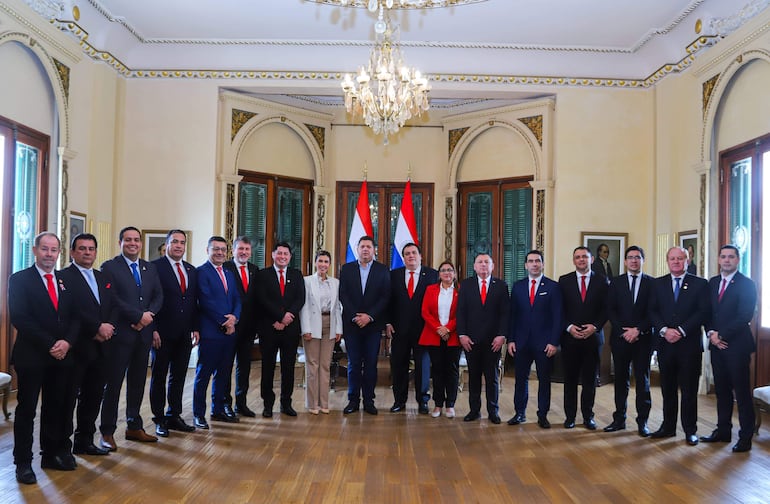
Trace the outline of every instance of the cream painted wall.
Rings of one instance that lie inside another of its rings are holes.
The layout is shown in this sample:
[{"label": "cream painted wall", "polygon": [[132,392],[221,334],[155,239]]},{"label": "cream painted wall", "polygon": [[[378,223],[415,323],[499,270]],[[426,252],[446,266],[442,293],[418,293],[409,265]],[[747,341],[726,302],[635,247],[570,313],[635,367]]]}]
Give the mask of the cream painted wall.
[{"label": "cream painted wall", "polygon": [[475,138],[464,152],[458,170],[457,181],[462,182],[480,180],[493,180],[523,176],[535,176],[535,165],[529,146],[519,133],[511,129],[500,127],[493,127],[485,131]]},{"label": "cream painted wall", "polygon": [[770,62],[763,60],[753,60],[739,70],[732,78],[729,86],[720,102],[715,139],[716,151],[720,152],[725,149],[741,144],[770,132]]},{"label": "cream painted wall", "polygon": [[650,250],[653,243],[654,187],[654,139],[655,123],[653,94],[650,90],[564,89],[557,96],[554,131],[555,199],[554,223],[555,231],[553,252],[556,270],[546,273],[555,277],[574,269],[572,262],[572,250],[581,243],[581,232],[628,232],[629,242]]},{"label": "cream painted wall", "polygon": [[[0,82],[0,115],[18,122],[50,136],[54,134],[55,122],[54,112],[55,103],[49,79],[38,58],[32,51],[20,44],[15,42],[0,44],[0,66],[3,70]],[[55,149],[56,145],[51,146]]]},{"label": "cream painted wall", "polygon": [[244,143],[237,160],[237,170],[276,174],[304,179],[315,180],[314,164],[311,156],[305,144],[295,131],[281,123],[271,123],[254,131]]}]

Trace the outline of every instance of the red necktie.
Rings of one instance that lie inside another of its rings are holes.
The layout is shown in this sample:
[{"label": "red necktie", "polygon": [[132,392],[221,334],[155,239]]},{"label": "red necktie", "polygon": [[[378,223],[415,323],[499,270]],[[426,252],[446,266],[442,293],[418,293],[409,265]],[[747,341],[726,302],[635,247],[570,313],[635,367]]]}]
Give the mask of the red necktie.
[{"label": "red necktie", "polygon": [[58,311],[58,298],[55,286],[53,280],[53,275],[49,273],[44,275],[46,279],[47,283],[47,288],[49,296],[56,311]]},{"label": "red necktie", "polygon": [[718,302],[721,302],[722,299],[726,288],[727,282],[725,278],[722,278],[722,281],[721,288],[718,295]]},{"label": "red necktie", "polygon": [[217,270],[223,285],[226,294],[228,291],[227,282],[225,277],[221,265],[216,268]]},{"label": "red necktie", "polygon": [[535,293],[536,280],[532,278],[529,296],[530,304],[532,306],[534,305]]},{"label": "red necktie", "polygon": [[283,269],[279,269],[279,281],[281,296],[284,296],[285,290],[285,282],[284,271]]},{"label": "red necktie", "polygon": [[176,263],[177,271],[179,276],[180,286],[183,295],[186,291],[186,282],[185,277],[179,262]]},{"label": "red necktie", "polygon": [[487,291],[486,280],[482,278],[481,292],[480,290],[481,300],[482,304],[485,304],[486,299],[487,295]]},{"label": "red necktie", "polygon": [[246,271],[246,267],[245,265],[241,265],[240,267],[241,279],[243,287],[244,292],[248,292],[248,279]]},{"label": "red necktie", "polygon": [[414,292],[414,271],[409,271],[410,277],[408,281],[407,288],[408,293],[410,300],[413,296]]},{"label": "red necktie", "polygon": [[581,275],[581,299],[583,302],[585,301],[587,289],[586,284],[586,275]]}]

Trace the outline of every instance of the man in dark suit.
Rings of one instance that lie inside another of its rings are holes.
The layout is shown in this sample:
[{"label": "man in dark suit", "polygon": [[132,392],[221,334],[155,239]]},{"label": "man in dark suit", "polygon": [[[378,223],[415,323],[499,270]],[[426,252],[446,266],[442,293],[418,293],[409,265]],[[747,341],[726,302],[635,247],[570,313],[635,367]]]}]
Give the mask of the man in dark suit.
[{"label": "man in dark suit", "polygon": [[[241,317],[236,327],[236,338],[235,361],[236,365],[235,382],[235,413],[247,417],[256,417],[255,413],[247,406],[247,394],[249,386],[252,350],[256,333],[256,283],[254,283],[259,268],[253,264],[249,262],[252,254],[252,247],[250,239],[245,236],[238,236],[233,243],[233,259],[225,262],[223,267],[234,274],[241,301]],[[231,382],[227,382],[225,392],[225,412],[232,409]]]},{"label": "man in dark suit", "polygon": [[596,252],[597,256],[591,265],[591,270],[603,277],[608,285],[613,277],[613,271],[610,263],[609,262],[609,252],[610,254],[609,246],[605,243],[601,243],[597,248]]},{"label": "man in dark suit", "polygon": [[625,252],[625,274],[612,279],[608,291],[608,314],[611,325],[610,343],[615,372],[614,390],[615,410],[612,423],[603,429],[606,433],[626,429],[627,400],[630,387],[630,368],[633,363],[636,392],[636,404],[638,433],[642,437],[648,437],[650,433],[647,423],[651,406],[650,381],[650,365],[652,350],[652,326],[649,316],[653,286],[653,278],[643,273],[644,253],[643,248],[636,246],[629,246]]},{"label": "man in dark suit", "polygon": [[513,284],[510,303],[510,328],[507,339],[509,355],[513,356],[516,375],[514,398],[515,415],[508,421],[508,425],[517,425],[526,422],[526,409],[529,395],[528,382],[532,363],[535,362],[538,380],[538,425],[542,428],[550,428],[550,423],[547,418],[551,400],[551,372],[554,356],[560,343],[562,328],[562,304],[561,293],[558,283],[543,275],[543,253],[537,250],[531,250],[526,256],[525,267],[529,275]]},{"label": "man in dark suit", "polygon": [[[168,232],[165,242],[165,255],[152,262],[157,271],[163,291],[163,304],[155,319],[157,336],[154,340],[152,351],[152,371],[149,395],[156,435],[167,438],[170,430],[185,432],[193,432],[195,427],[186,423],[181,417],[183,391],[193,342],[197,343],[199,339],[198,328],[199,324],[197,298],[197,271],[191,264],[182,260],[187,248],[187,237],[184,231],[175,229]],[[168,376],[168,390],[165,389]]]},{"label": "man in dark suit", "polygon": [[75,315],[79,322],[79,330],[78,339],[73,349],[75,365],[71,394],[69,398],[68,420],[72,422],[72,415],[77,402],[77,427],[75,431],[73,453],[91,455],[108,455],[110,450],[95,445],[93,439],[96,429],[96,421],[101,405],[107,373],[105,358],[109,353],[109,342],[115,332],[117,323],[117,308],[112,298],[112,289],[105,276],[93,267],[97,252],[97,241],[95,235],[82,233],[73,238],[70,254],[73,262],[69,267],[61,271],[60,275],[72,297]]},{"label": "man in dark suit", "polygon": [[687,443],[692,446],[698,444],[697,429],[697,391],[703,347],[702,338],[702,326],[708,322],[710,310],[708,292],[708,282],[704,279],[687,273],[688,256],[686,250],[680,247],[672,247],[667,251],[666,259],[670,274],[657,278],[654,283],[653,304],[651,312],[652,324],[658,332],[657,345],[663,403],[663,422],[660,428],[651,434],[652,439],[676,436],[677,405],[678,391],[681,390],[681,421]]},{"label": "man in dark suit", "polygon": [[732,452],[745,452],[751,450],[755,418],[753,407],[750,370],[751,354],[757,349],[750,325],[755,313],[757,298],[757,291],[754,282],[739,272],[740,254],[735,245],[723,245],[720,250],[719,258],[720,274],[710,279],[708,288],[711,302],[711,318],[706,327],[717,398],[717,427],[711,435],[699,438],[705,442],[730,442],[732,431],[733,394],[737,403],[740,428],[738,441],[732,448]]},{"label": "man in dark suit", "polygon": [[583,382],[580,403],[584,426],[590,430],[596,430],[593,410],[596,386],[596,373],[599,365],[601,348],[604,342],[603,327],[607,320],[606,310],[607,288],[605,277],[593,273],[591,269],[592,256],[588,247],[578,246],[573,251],[573,263],[577,271],[559,277],[559,283],[562,295],[565,331],[561,340],[564,369],[564,392],[565,428],[574,428],[578,402],[578,383]]},{"label": "man in dark suit", "polygon": [[228,414],[224,409],[224,395],[225,385],[230,379],[235,348],[235,328],[241,313],[240,297],[237,290],[235,278],[231,272],[224,269],[223,265],[227,256],[227,241],[219,236],[213,236],[208,240],[207,249],[209,260],[197,268],[200,338],[196,371],[193,392],[193,404],[194,426],[203,429],[210,428],[205,419],[206,395],[212,373],[214,377],[211,393],[211,419],[229,423],[238,423],[238,418],[232,412]]},{"label": "man in dark suit", "polygon": [[280,351],[281,386],[280,395],[280,407],[283,414],[294,417],[298,415],[292,406],[292,395],[294,387],[294,370],[301,331],[299,319],[299,313],[305,301],[305,288],[303,276],[299,270],[289,267],[292,252],[289,244],[285,242],[277,242],[273,248],[272,255],[273,265],[262,270],[257,275],[257,301],[259,309],[257,323],[262,357],[261,396],[264,402],[263,417],[271,418],[275,395],[273,388],[273,379],[276,362],[276,356]]},{"label": "man in dark suit", "polygon": [[389,322],[386,326],[386,333],[391,339],[391,370],[393,386],[394,404],[389,411],[396,412],[405,410],[408,393],[410,359],[414,361],[415,396],[420,414],[429,413],[428,407],[430,380],[430,358],[428,352],[421,348],[418,343],[424,324],[421,313],[423,299],[427,285],[438,282],[438,274],[436,270],[422,266],[421,250],[417,244],[409,243],[402,248],[402,255],[405,266],[390,272],[391,296],[389,304]]},{"label": "man in dark suit", "polygon": [[377,363],[382,331],[384,327],[391,287],[388,269],[384,264],[374,260],[374,239],[370,236],[364,236],[359,239],[357,246],[358,259],[347,263],[341,267],[339,296],[343,307],[343,332],[348,358],[348,403],[343,410],[344,415],[359,411],[362,394],[365,413],[376,415],[378,411],[374,404],[377,375]]},{"label": "man in dark suit", "polygon": [[469,380],[469,398],[470,412],[463,418],[466,422],[481,419],[481,379],[483,374],[486,388],[486,404],[490,422],[497,425],[501,422],[498,412],[499,383],[498,366],[501,356],[501,350],[505,344],[509,326],[509,298],[508,287],[505,281],[491,276],[494,268],[493,260],[489,254],[481,253],[474,258],[474,271],[477,275],[465,279],[460,285],[457,308],[457,331],[460,343],[464,350],[468,364]]},{"label": "man in dark suit", "polygon": [[121,254],[105,262],[101,269],[110,282],[118,312],[116,332],[111,341],[107,363],[109,371],[102,404],[100,431],[102,435],[101,447],[113,451],[117,449],[114,438],[117,422],[119,397],[124,377],[126,381],[126,439],[142,442],[157,442],[157,437],[144,432],[140,409],[144,394],[149,353],[155,328],[154,320],[163,303],[163,294],[160,282],[154,265],[139,258],[142,246],[141,234],[137,228],[131,226],[121,229],[119,235]]},{"label": "man in dark suit", "polygon": [[34,421],[38,399],[42,391],[40,446],[42,454],[41,467],[59,470],[75,470],[76,464],[71,452],[70,434],[72,422],[65,417],[72,412],[67,406],[67,396],[72,378],[73,359],[70,350],[77,338],[78,322],[71,323],[72,310],[71,297],[63,281],[54,270],[60,250],[60,240],[54,233],[44,232],[35,237],[32,250],[36,264],[11,275],[8,285],[9,313],[11,324],[18,330],[11,357],[17,376],[17,405],[14,426],[14,448],[13,452],[17,481],[24,484],[36,484],[36,476],[31,467]]}]

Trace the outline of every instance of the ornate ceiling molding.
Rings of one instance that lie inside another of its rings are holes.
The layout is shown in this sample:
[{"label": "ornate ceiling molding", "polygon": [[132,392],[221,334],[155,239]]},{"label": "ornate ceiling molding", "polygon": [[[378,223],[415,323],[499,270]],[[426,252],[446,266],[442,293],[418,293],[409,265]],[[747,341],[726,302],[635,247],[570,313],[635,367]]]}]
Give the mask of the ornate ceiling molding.
[{"label": "ornate ceiling molding", "polygon": [[[393,0],[393,6],[388,9],[399,10],[413,9],[418,10],[422,9],[445,8],[484,2],[489,0]],[[308,2],[339,7],[368,8],[371,0],[304,0]]]}]

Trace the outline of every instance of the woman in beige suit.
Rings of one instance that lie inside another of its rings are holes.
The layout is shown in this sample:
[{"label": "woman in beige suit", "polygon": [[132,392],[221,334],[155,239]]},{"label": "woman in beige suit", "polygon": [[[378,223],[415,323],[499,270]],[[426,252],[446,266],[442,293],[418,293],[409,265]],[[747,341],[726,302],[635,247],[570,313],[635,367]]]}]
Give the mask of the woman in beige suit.
[{"label": "woman in beige suit", "polygon": [[342,307],[338,297],[339,283],[338,279],[327,276],[331,262],[331,256],[329,252],[322,250],[317,252],[315,258],[316,274],[304,277],[306,297],[305,303],[299,315],[306,361],[306,405],[310,413],[316,415],[320,412],[329,414],[328,404],[330,380],[330,365],[335,342],[340,340],[342,333]]}]

